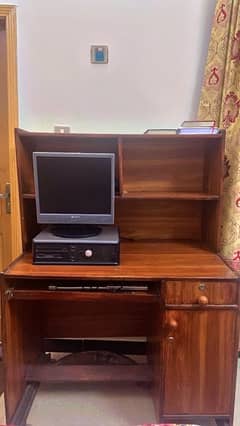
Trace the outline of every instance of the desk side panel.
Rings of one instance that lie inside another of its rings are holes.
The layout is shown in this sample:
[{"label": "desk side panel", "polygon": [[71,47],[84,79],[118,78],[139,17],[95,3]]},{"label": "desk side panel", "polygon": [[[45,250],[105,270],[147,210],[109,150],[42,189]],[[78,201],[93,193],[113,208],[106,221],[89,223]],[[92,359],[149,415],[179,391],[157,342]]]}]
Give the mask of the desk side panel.
[{"label": "desk side panel", "polygon": [[7,281],[1,276],[1,292],[3,316],[2,338],[3,346],[3,356],[5,372],[5,387],[4,391],[5,395],[6,410],[7,420],[10,421],[20,401],[26,386],[25,380],[26,366],[30,363],[35,363],[42,352],[39,323],[38,318],[40,314],[38,307],[34,303],[28,304],[23,301],[12,300],[9,297],[9,286]]}]

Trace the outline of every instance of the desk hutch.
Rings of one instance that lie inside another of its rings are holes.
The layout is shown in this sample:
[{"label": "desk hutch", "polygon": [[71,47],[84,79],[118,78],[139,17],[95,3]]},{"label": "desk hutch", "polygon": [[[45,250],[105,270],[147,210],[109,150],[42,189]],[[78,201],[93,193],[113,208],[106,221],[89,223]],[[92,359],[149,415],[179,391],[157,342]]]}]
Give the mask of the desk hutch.
[{"label": "desk hutch", "polygon": [[[5,374],[5,396],[8,422],[12,420],[22,403],[29,382],[67,380],[151,380],[157,421],[201,423],[214,418],[218,425],[232,425],[237,364],[239,297],[238,281],[235,274],[218,255],[221,217],[224,152],[224,132],[214,135],[156,135],[66,134],[36,133],[16,130],[16,141],[23,248],[23,253],[2,273],[3,335]],[[121,239],[120,264],[116,266],[82,266],[32,265],[31,240],[42,228],[37,223],[33,179],[32,156],[33,151],[102,152],[114,153],[116,160],[115,222],[119,227]],[[38,361],[43,358],[43,338],[97,338],[102,337],[146,336],[148,365],[118,366],[50,366]],[[117,281],[146,284],[148,290],[117,293],[74,290],[72,287],[83,281]],[[70,290],[49,291],[49,284],[70,283]]]}]

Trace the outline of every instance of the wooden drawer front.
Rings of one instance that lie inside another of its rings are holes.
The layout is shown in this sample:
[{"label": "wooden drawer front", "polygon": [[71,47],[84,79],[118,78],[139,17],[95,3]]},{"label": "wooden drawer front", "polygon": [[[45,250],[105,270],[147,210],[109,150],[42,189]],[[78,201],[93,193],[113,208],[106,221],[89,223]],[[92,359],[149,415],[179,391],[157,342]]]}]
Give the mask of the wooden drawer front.
[{"label": "wooden drawer front", "polygon": [[195,281],[188,280],[184,281],[165,281],[165,304],[186,304],[209,305],[233,305],[238,303],[237,285],[237,281],[209,281],[203,280]]}]

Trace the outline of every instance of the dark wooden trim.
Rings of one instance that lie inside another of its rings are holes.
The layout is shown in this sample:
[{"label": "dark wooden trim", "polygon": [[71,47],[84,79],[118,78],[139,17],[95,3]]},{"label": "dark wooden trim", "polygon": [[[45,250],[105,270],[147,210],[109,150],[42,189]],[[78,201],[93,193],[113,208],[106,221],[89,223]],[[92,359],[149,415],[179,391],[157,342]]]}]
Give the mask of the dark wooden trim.
[{"label": "dark wooden trim", "polygon": [[187,415],[177,415],[175,416],[165,415],[161,417],[161,422],[172,423],[174,424],[179,423],[184,423],[188,424],[193,423],[197,425],[206,426],[210,420],[210,419],[214,419],[216,423],[217,426],[226,426],[230,425],[230,418],[231,418],[230,414],[223,415],[203,414],[205,415],[198,414],[200,415],[189,415],[185,414]]},{"label": "dark wooden trim", "polygon": [[225,305],[221,304],[217,305],[218,304],[210,305],[201,305],[197,304],[193,305],[189,304],[176,305],[172,304],[166,304],[165,307],[167,309],[172,309],[176,310],[180,309],[197,310],[209,310],[207,309],[216,310],[230,310],[228,309],[235,310],[239,310],[239,309],[238,305]]},{"label": "dark wooden trim", "polygon": [[181,140],[188,140],[193,142],[191,143],[196,143],[196,140],[202,139],[207,140],[221,140],[225,132],[222,128],[218,134],[200,135],[194,135],[172,134],[163,135],[155,134],[149,134],[117,133],[110,134],[108,133],[77,133],[63,134],[59,133],[55,134],[51,132],[35,132],[17,128],[16,133],[21,137],[22,135],[25,139],[28,137],[37,136],[41,135],[41,137],[49,138],[49,135],[53,139],[58,137],[63,139],[71,137],[73,139],[81,137],[88,138],[99,138],[108,139],[126,137],[132,141],[136,141],[136,142],[154,139],[157,140],[161,137],[170,141],[178,139]]},{"label": "dark wooden trim", "polygon": [[129,366],[123,365],[66,365],[56,365],[41,365],[28,367],[26,378],[27,381],[48,382],[91,382],[89,381],[97,382],[101,381],[106,382],[152,382],[152,375],[149,366],[145,365],[133,365]]},{"label": "dark wooden trim", "polygon": [[78,302],[80,301],[85,302],[101,302],[101,301],[113,303],[115,302],[130,303],[142,303],[140,304],[149,303],[156,303],[159,298],[155,295],[150,293],[144,292],[134,292],[118,293],[114,292],[110,293],[106,292],[99,292],[67,291],[59,290],[55,291],[45,290],[17,290],[13,288],[10,288],[9,299],[18,300],[33,300],[56,301],[62,301],[67,302],[71,301]]},{"label": "dark wooden trim", "polygon": [[56,352],[75,353],[85,351],[91,351],[95,350],[100,351],[108,351],[120,354],[146,355],[146,342],[142,341],[128,341],[108,340],[68,339],[56,339],[46,338],[43,340],[44,352]]},{"label": "dark wooden trim", "polygon": [[39,383],[37,382],[30,382],[32,383],[28,383],[26,387],[22,397],[14,414],[11,418],[9,422],[9,424],[11,424],[15,426],[24,426],[26,425],[26,421],[30,411],[32,404],[37,393],[39,387]]}]

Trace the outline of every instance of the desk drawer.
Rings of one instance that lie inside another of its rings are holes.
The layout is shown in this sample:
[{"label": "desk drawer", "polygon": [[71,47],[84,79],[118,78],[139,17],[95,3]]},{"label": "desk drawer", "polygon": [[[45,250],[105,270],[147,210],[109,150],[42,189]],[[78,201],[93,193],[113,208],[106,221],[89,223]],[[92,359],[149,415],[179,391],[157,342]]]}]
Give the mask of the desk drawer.
[{"label": "desk drawer", "polygon": [[179,281],[165,281],[165,303],[168,304],[179,305],[183,304],[206,305],[234,305],[238,304],[238,288],[237,281],[229,281],[195,280],[183,280]]}]

